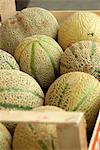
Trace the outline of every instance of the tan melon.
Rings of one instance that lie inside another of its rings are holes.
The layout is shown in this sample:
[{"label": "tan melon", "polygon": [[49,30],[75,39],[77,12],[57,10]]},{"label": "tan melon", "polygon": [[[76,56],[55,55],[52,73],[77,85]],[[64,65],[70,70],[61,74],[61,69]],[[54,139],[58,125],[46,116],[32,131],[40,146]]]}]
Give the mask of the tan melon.
[{"label": "tan melon", "polygon": [[48,36],[42,35],[34,35],[34,36],[26,38],[20,43],[15,51],[15,55],[14,55],[17,61],[18,62],[21,69],[23,71],[29,74],[35,78],[41,86],[43,89],[47,89],[50,85],[59,75],[59,63],[61,56],[62,52],[63,53],[62,49],[59,45],[55,40]]},{"label": "tan melon", "polygon": [[85,113],[85,117],[87,122],[88,132],[89,133],[91,132],[94,126],[97,115],[100,108],[100,83],[96,78],[89,74],[82,72],[72,72],[64,74],[61,76],[50,86],[46,95],[45,102],[46,105],[50,105],[57,106],[67,111],[81,111]]},{"label": "tan melon", "polygon": [[56,19],[52,14],[52,13],[47,10],[46,10],[42,8],[36,7],[32,7],[34,8],[28,8],[24,9],[21,11],[16,13],[16,15],[12,18],[10,18],[3,23],[1,24],[0,33],[0,48],[5,50],[12,54],[13,55],[16,48],[19,43],[23,38],[33,35],[38,34],[42,34],[47,35],[53,38],[56,38],[59,27],[58,23]]},{"label": "tan melon", "polygon": [[92,41],[81,41],[77,42],[73,44],[71,45],[73,46],[68,47],[62,55],[61,57],[60,66],[60,73],[62,74],[74,71],[79,71],[88,73],[94,76],[99,80],[100,80],[100,43],[99,43]]},{"label": "tan melon", "polygon": [[[19,123],[16,128],[14,133],[13,142],[13,150],[42,150],[42,149],[45,150],[53,150],[55,149],[59,150],[59,147],[57,145],[57,137],[56,126],[52,124],[41,124],[25,123]],[[41,106],[39,107],[34,109],[34,111],[43,111],[41,112],[47,111],[45,112],[50,111],[63,111],[61,112],[65,111],[57,107],[53,106]]]},{"label": "tan melon", "polygon": [[14,57],[10,54],[0,49],[0,69],[8,69],[6,70],[11,69],[19,70],[19,67]]},{"label": "tan melon", "polygon": [[6,109],[13,110],[11,109],[18,110],[31,110],[36,107],[43,105],[44,100],[44,96],[43,92],[41,88],[34,78],[33,78],[27,74],[23,72],[16,70],[1,70],[0,73],[0,109]]},{"label": "tan melon", "polygon": [[72,14],[71,16],[67,17],[65,21],[61,24],[58,34],[58,41],[60,45],[61,45],[64,50],[70,45],[73,43],[78,42],[76,41],[87,40],[93,40],[95,41],[100,42],[100,17],[94,13],[87,11],[79,11],[77,12]]},{"label": "tan melon", "polygon": [[11,150],[12,137],[11,136],[9,132],[4,125],[0,123],[0,150]]}]

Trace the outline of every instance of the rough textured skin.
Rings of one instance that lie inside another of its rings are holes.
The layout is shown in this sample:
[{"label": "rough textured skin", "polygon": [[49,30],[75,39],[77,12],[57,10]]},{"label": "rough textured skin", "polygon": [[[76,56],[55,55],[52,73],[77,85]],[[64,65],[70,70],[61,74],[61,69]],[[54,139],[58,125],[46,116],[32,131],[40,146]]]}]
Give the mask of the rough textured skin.
[{"label": "rough textured skin", "polygon": [[18,62],[21,69],[23,71],[29,74],[35,78],[41,86],[43,89],[47,89],[50,85],[59,75],[59,63],[61,56],[61,55],[63,52],[61,48],[55,40],[48,36],[42,35],[34,35],[34,36],[26,38],[20,43],[15,51],[15,55],[14,55],[17,61]]},{"label": "rough textured skin", "polygon": [[32,77],[27,74],[20,71],[14,70],[1,70],[0,73],[0,109],[6,109],[13,110],[11,109],[18,110],[30,110],[34,108],[42,105],[44,100],[44,95],[40,87],[36,81]]},{"label": "rough textured skin", "polygon": [[98,112],[100,108],[100,82],[95,78],[91,75],[83,72],[69,72],[71,73],[67,73],[61,76],[50,86],[46,95],[45,102],[46,105],[50,105],[57,106],[67,111],[81,111],[85,113],[85,117],[87,121],[87,126],[89,134],[92,131],[95,121]]},{"label": "rough textured skin", "polygon": [[49,11],[42,8],[36,7],[32,7],[34,8],[28,8],[21,10],[23,11],[17,12],[18,13],[14,17],[9,19],[2,24],[0,30],[0,35],[2,42],[0,42],[0,48],[3,49],[7,51],[13,55],[16,48],[19,43],[23,38],[33,35],[38,34],[42,34],[50,36],[53,38],[56,38],[59,27],[58,23],[56,19]]},{"label": "rough textured skin", "polygon": [[[27,123],[23,124],[25,123],[19,123],[16,128],[14,133],[13,144],[13,150],[23,150],[21,149],[26,150],[57,150],[55,149],[59,150],[59,148],[56,143],[57,143],[57,134],[55,125],[49,124],[50,125],[46,124],[39,124]],[[53,106],[41,106],[39,107],[34,109],[34,111],[63,111],[65,111],[57,107]]]},{"label": "rough textured skin", "polygon": [[0,49],[0,69],[8,69],[6,70],[12,69],[19,70],[19,67],[14,57],[8,53]]},{"label": "rough textured skin", "polygon": [[36,108],[33,109],[33,111],[39,111],[43,112],[52,111],[50,112],[55,111],[64,111],[64,112],[66,111],[56,106],[53,106],[47,105],[45,106],[40,106]]},{"label": "rough textured skin", "polygon": [[61,57],[60,66],[60,73],[63,74],[65,73],[77,71],[84,72],[88,73],[94,76],[99,80],[100,80],[100,43],[99,43],[92,41],[79,41],[81,42],[77,42],[73,44],[71,45],[73,46],[68,47],[65,51]]},{"label": "rough textured skin", "polygon": [[80,11],[75,13],[74,13],[70,16],[66,18],[66,19],[62,24],[60,27],[58,34],[58,41],[60,45],[61,45],[64,50],[68,47],[66,46],[72,45],[70,44],[74,43],[78,41],[85,40],[93,40],[99,42],[100,42],[100,17],[94,13],[85,11]]},{"label": "rough textured skin", "polygon": [[[44,95],[40,87],[36,81],[32,77],[27,74],[24,73],[20,71],[14,70],[1,70],[0,73],[0,109],[17,110],[31,110],[36,107],[43,105],[44,99]],[[15,127],[16,127],[16,123],[9,123],[5,122],[7,123],[2,123],[7,127],[11,134],[13,134]]]},{"label": "rough textured skin", "polygon": [[11,146],[12,138],[9,132],[4,125],[0,123],[0,150],[11,150]]}]

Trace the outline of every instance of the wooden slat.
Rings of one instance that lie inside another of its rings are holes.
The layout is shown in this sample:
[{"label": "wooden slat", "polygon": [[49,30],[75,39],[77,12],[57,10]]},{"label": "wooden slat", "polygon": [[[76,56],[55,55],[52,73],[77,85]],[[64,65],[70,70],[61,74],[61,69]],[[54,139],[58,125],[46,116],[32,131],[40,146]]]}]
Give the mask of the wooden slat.
[{"label": "wooden slat", "polygon": [[[65,10],[67,11],[58,10],[60,11],[51,11],[52,13],[57,19],[59,23],[62,22],[69,16],[73,13],[78,12],[73,10],[69,11]],[[88,11],[93,12],[99,15],[100,15],[100,10],[90,10]]]},{"label": "wooden slat", "polygon": [[83,115],[83,113],[75,112],[50,112],[46,113],[48,112],[42,112],[26,111],[6,111],[0,110],[0,121],[6,121],[10,122],[8,121],[21,122],[19,121],[28,122],[46,122],[63,123],[68,122],[66,123],[75,122],[79,122],[80,119]]},{"label": "wooden slat", "polygon": [[9,18],[14,16],[16,13],[15,0],[0,0],[0,12],[1,20],[2,22]]},{"label": "wooden slat", "polygon": [[51,124],[51,123],[56,125],[57,131],[58,145],[60,150],[87,150],[87,146],[86,129],[86,123],[84,118],[84,114],[80,112],[42,112],[26,111],[28,112],[22,111],[2,111],[1,109],[0,114],[0,121],[3,122],[23,122],[42,123],[47,123]]}]

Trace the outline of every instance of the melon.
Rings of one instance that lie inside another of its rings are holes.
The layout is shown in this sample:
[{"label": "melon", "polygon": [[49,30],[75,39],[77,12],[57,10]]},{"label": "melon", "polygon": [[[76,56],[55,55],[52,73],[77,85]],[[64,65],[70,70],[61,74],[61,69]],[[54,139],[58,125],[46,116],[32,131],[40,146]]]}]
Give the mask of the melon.
[{"label": "melon", "polygon": [[88,73],[94,76],[99,80],[100,80],[100,43],[99,43],[92,41],[81,41],[77,42],[73,44],[71,45],[73,46],[68,47],[62,55],[61,57],[60,66],[60,73],[62,74],[70,72],[79,71]]},{"label": "melon", "polygon": [[11,150],[12,137],[11,136],[9,132],[4,125],[0,123],[0,150]]},{"label": "melon", "polygon": [[1,70],[0,73],[0,109],[17,110],[31,110],[35,107],[37,107],[43,105],[44,99],[44,95],[41,88],[34,78],[33,78],[27,74],[18,70]]},{"label": "melon", "polygon": [[7,19],[6,21],[1,24],[0,31],[0,48],[5,50],[13,55],[16,48],[19,43],[23,38],[33,35],[38,34],[42,34],[47,35],[53,38],[56,38],[59,27],[58,23],[56,19],[52,14],[52,13],[47,10],[46,10],[42,8],[36,7],[32,7],[34,8],[28,8],[24,9],[21,11],[16,13],[16,15],[11,18]]},{"label": "melon", "polygon": [[[54,149],[60,150],[57,144],[57,137],[56,126],[52,124],[45,124],[41,123],[37,124],[31,123],[18,123],[18,124],[15,130],[13,138],[13,150],[56,150]],[[47,111],[45,112],[50,111],[63,111],[61,112],[65,111],[57,107],[53,106],[41,106],[32,110],[36,111],[41,112]]]},{"label": "melon", "polygon": [[61,25],[59,29],[58,36],[58,41],[60,45],[61,45],[64,50],[70,45],[73,43],[78,42],[76,41],[87,40],[91,40],[95,41],[100,42],[100,18],[97,14],[87,11],[79,11],[75,13],[72,13],[72,15],[68,16]]},{"label": "melon", "polygon": [[45,105],[50,105],[57,106],[67,111],[79,111],[84,112],[87,123],[87,130],[89,134],[91,133],[94,126],[97,115],[100,108],[100,82],[93,76],[89,74],[82,72],[72,72],[64,74],[61,76],[50,86],[46,95],[45,101]]},{"label": "melon", "polygon": [[[44,95],[41,88],[38,83],[37,83],[35,79],[32,78],[32,77],[25,73],[17,70],[1,70],[0,73],[0,109],[7,110],[24,110],[28,111],[31,110],[36,107],[43,105],[44,101]],[[12,134],[13,134],[16,123],[10,123],[4,122],[3,124],[8,128],[11,133]]]},{"label": "melon", "polygon": [[14,57],[10,54],[0,49],[0,69],[8,69],[6,70],[11,69],[19,70],[19,67]]},{"label": "melon", "polygon": [[62,49],[55,40],[48,36],[44,35],[35,35],[24,39],[22,39],[24,40],[20,43],[15,51],[15,55],[14,55],[22,71],[23,71],[29,74],[34,78],[36,79],[43,89],[47,89],[50,85],[59,75],[59,63],[61,56],[62,52],[63,53]]}]

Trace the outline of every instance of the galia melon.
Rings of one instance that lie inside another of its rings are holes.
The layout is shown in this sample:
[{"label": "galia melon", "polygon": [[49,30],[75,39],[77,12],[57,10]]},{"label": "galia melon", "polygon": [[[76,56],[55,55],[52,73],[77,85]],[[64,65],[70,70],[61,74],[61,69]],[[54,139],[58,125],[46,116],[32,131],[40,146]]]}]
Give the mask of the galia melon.
[{"label": "galia melon", "polygon": [[99,42],[100,42],[100,17],[94,13],[85,11],[78,11],[80,12],[73,13],[71,16],[67,17],[65,21],[61,24],[58,34],[58,41],[60,45],[61,45],[64,50],[68,47],[66,46],[72,45],[70,44],[74,43],[78,41],[85,40],[93,40]]},{"label": "galia melon", "polygon": [[42,35],[34,35],[34,36],[26,38],[20,43],[15,51],[15,55],[14,55],[16,59],[20,66],[21,70],[29,74],[35,78],[41,86],[43,89],[47,89],[50,85],[59,75],[59,63],[61,56],[61,55],[63,52],[61,48],[55,40],[48,36]]},{"label": "galia melon", "polygon": [[14,69],[19,70],[19,67],[14,57],[10,54],[0,49],[0,69]]},{"label": "galia melon", "polygon": [[[57,150],[55,149],[60,150],[57,144],[57,137],[56,126],[52,124],[46,124],[40,123],[42,124],[26,123],[18,123],[18,124],[15,130],[13,138],[13,150]],[[57,107],[53,106],[41,106],[39,107],[34,109],[34,111],[38,111],[42,112],[47,111],[45,112],[50,111],[63,111],[61,112],[65,111]]]},{"label": "galia melon", "polygon": [[68,47],[65,51],[61,57],[60,66],[60,73],[62,74],[74,71],[80,71],[88,73],[94,76],[98,79],[100,80],[100,43],[99,43],[92,41],[81,41],[77,42],[73,44],[71,45],[73,46]]},{"label": "galia melon", "polygon": [[4,125],[0,123],[0,150],[11,150],[12,137],[11,136],[9,132]]},{"label": "galia melon", "polygon": [[94,126],[95,120],[97,116],[97,114],[100,108],[100,83],[96,78],[89,74],[82,72],[69,72],[71,73],[67,73],[61,76],[50,86],[46,95],[45,102],[46,105],[52,105],[57,106],[67,111],[81,111],[85,113],[85,117],[87,122],[88,132],[89,133],[91,132]]},{"label": "galia melon", "polygon": [[23,38],[33,35],[38,34],[42,34],[47,35],[53,38],[56,38],[59,27],[58,23],[56,19],[52,14],[52,13],[47,10],[46,10],[42,8],[36,7],[32,7],[34,8],[28,8],[24,9],[21,11],[16,13],[16,15],[12,18],[10,18],[4,22],[2,24],[0,28],[0,48],[5,50],[12,54],[13,55],[16,48],[16,47]]}]

